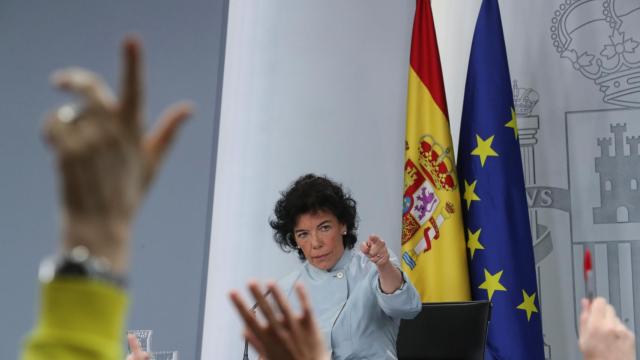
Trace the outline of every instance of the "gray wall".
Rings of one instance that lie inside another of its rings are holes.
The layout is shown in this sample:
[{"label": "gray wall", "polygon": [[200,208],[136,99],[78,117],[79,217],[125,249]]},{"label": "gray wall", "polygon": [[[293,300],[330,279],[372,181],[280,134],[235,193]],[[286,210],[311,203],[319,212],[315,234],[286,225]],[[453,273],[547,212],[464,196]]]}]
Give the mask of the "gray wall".
[{"label": "gray wall", "polygon": [[227,0],[193,0],[177,2],[150,0],[128,1],[87,1],[75,0],[45,1],[1,0],[0,8],[0,165],[0,359],[16,358],[22,338],[32,325],[36,315],[38,288],[36,273],[40,259],[55,250],[58,239],[56,186],[52,159],[40,140],[39,132],[44,112],[70,99],[51,90],[47,80],[51,70],[72,64],[89,67],[103,74],[112,86],[117,85],[119,62],[119,43],[125,33],[135,31],[142,36],[145,47],[147,90],[147,113],[152,120],[168,103],[184,98],[192,99],[196,104],[196,114],[183,130],[136,222],[134,237],[129,328],[150,328],[154,330],[153,347],[157,350],[179,350],[183,359],[195,359],[198,347],[203,295],[203,270],[206,265],[210,211],[210,184],[213,176],[217,135],[222,64],[227,14]]}]

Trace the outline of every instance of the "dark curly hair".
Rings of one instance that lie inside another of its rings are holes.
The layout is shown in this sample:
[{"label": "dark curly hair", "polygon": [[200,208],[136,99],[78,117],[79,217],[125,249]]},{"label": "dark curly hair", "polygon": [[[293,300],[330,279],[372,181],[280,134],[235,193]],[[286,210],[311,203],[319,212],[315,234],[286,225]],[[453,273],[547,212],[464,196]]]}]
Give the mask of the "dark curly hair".
[{"label": "dark curly hair", "polygon": [[298,249],[293,234],[293,230],[299,216],[308,213],[314,213],[320,211],[329,211],[343,224],[347,226],[347,234],[343,236],[343,242],[345,249],[352,249],[357,241],[357,226],[358,220],[356,206],[356,202],[349,193],[344,191],[341,184],[335,182],[326,177],[313,174],[307,174],[300,177],[285,191],[281,192],[281,198],[275,203],[274,214],[275,218],[270,219],[269,223],[273,231],[274,240],[284,252],[297,251],[300,259],[304,261],[305,257],[301,249]]}]

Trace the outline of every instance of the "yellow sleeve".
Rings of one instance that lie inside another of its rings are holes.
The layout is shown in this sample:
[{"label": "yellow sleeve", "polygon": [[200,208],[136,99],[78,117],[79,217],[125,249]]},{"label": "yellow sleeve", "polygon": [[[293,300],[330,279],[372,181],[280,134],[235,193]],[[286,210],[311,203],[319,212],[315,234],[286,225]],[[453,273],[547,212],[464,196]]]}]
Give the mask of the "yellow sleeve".
[{"label": "yellow sleeve", "polygon": [[22,356],[22,360],[50,360],[63,359],[67,360],[86,359],[104,360],[111,359],[124,360],[122,347],[125,337],[124,327],[128,300],[125,292],[116,286],[100,281],[69,277],[65,279],[57,279],[42,286],[41,309],[40,316],[36,326],[26,340]]}]

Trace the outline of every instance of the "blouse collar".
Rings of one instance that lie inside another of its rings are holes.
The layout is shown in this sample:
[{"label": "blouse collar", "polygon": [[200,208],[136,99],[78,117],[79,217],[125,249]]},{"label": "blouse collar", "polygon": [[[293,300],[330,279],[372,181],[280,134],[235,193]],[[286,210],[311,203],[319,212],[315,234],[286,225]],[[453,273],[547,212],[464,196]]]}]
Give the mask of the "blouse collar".
[{"label": "blouse collar", "polygon": [[346,268],[351,261],[353,254],[353,249],[345,249],[341,257],[337,263],[330,269],[325,271],[316,267],[312,265],[308,262],[306,262],[307,267],[310,273],[318,276],[329,275],[333,276],[337,272]]}]

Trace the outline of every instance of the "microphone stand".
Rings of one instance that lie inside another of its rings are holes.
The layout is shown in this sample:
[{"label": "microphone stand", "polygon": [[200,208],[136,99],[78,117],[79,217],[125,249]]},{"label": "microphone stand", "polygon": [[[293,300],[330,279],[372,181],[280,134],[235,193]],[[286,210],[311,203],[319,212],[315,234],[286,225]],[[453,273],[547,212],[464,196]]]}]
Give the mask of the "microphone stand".
[{"label": "microphone stand", "polygon": [[[250,360],[249,357],[248,353],[249,343],[247,339],[245,337],[244,345],[243,360]],[[256,310],[258,306],[258,302],[256,302],[250,309],[251,312],[256,313]],[[263,297],[267,297],[271,294],[271,290],[269,288],[264,294],[263,292]]]},{"label": "microphone stand", "polygon": [[244,351],[243,360],[249,360],[248,351],[248,340],[245,339],[244,346]]}]

